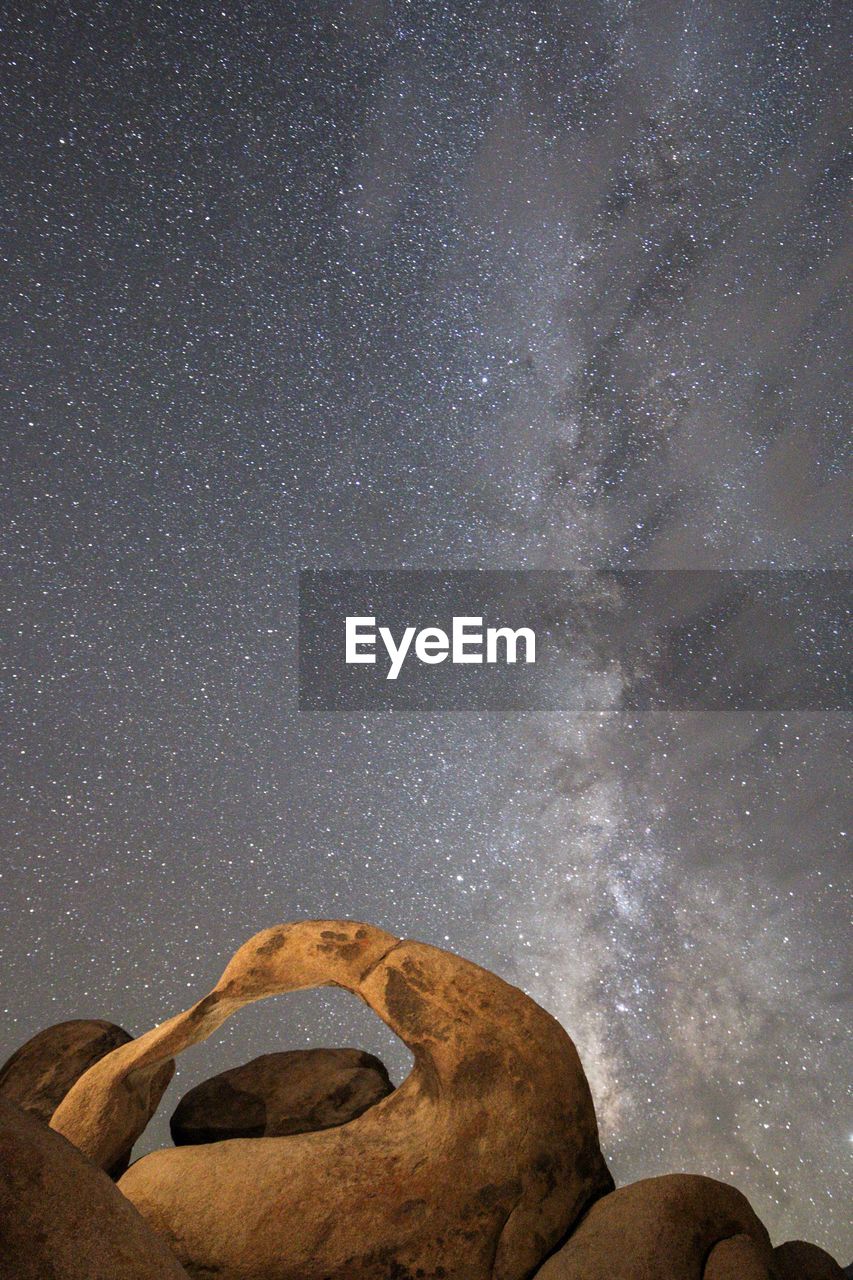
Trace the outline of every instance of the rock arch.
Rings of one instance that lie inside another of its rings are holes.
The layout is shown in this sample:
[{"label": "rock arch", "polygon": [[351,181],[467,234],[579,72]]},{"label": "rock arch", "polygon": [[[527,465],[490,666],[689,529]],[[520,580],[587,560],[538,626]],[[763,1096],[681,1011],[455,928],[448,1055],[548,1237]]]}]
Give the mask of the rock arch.
[{"label": "rock arch", "polygon": [[312,921],[274,927],[258,934],[237,951],[213,991],[187,1010],[105,1057],[80,1079],[57,1110],[51,1124],[104,1167],[142,1130],[151,1084],[161,1063],[205,1038],[239,1007],[267,996],[320,985],[339,985],[363,999],[409,1047],[415,1057],[412,1073],[393,1094],[344,1127],[283,1138],[255,1138],[158,1151],[137,1162],[122,1178],[119,1187],[169,1243],[191,1276],[216,1276],[219,1280],[415,1280],[526,1280],[587,1208],[613,1185],[599,1148],[593,1102],[576,1050],[560,1025],[522,992],[468,961],[425,944],[401,940],[372,926],[346,921]]}]

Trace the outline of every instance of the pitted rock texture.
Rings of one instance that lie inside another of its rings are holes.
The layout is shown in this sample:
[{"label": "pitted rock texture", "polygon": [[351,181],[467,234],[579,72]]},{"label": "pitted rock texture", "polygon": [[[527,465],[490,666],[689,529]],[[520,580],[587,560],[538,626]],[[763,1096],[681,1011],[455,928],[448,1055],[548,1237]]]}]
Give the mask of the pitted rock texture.
[{"label": "pitted rock texture", "polygon": [[774,1250],[774,1259],[778,1280],[843,1280],[846,1273],[832,1257],[817,1246],[799,1240],[786,1242]]},{"label": "pitted rock texture", "polygon": [[211,1034],[230,1014],[251,1001],[288,991],[333,983],[359,995],[407,1043],[416,1060],[411,1074],[396,1091],[344,1127],[286,1137],[237,1140],[158,1151],[134,1164],[121,1180],[121,1190],[168,1241],[191,1276],[233,1280],[406,1280],[525,1280],[591,1204],[613,1186],[599,1148],[593,1104],[577,1052],[560,1025],[519,990],[457,956],[353,922],[317,921],[276,927],[259,934],[237,952],[214,990],[197,1004],[100,1061],[77,1083],[56,1112],[51,1123],[94,1160],[107,1166],[140,1131],[148,1080],[163,1061]]},{"label": "pitted rock texture", "polygon": [[[734,1188],[706,1177],[678,1174],[638,1181],[597,1201],[569,1237],[565,1245],[536,1272],[536,1280],[705,1280],[768,1280],[773,1280],[772,1251],[768,1235],[745,1198]],[[716,1246],[738,1236],[737,1246],[719,1250]],[[716,1253],[716,1272],[704,1270]],[[731,1271],[733,1260],[742,1265],[742,1272]]]},{"label": "pitted rock texture", "polygon": [[233,1138],[270,1137],[317,1131],[349,1123],[394,1090],[385,1067],[377,1057],[353,1048],[323,1048],[266,1054],[238,1067],[220,1073],[191,1089],[180,1101],[169,1123],[175,1145],[192,1145]]},{"label": "pitted rock texture", "polygon": [[0,1280],[186,1280],[186,1274],[164,1244],[110,1180],[65,1139],[14,1104],[0,1099]]},{"label": "pitted rock texture", "polygon": [[[49,1122],[56,1108],[74,1084],[89,1068],[116,1048],[130,1042],[132,1038],[122,1027],[105,1020],[81,1019],[66,1021],[43,1029],[22,1045],[0,1069],[0,1097],[14,1103],[45,1122]],[[153,1114],[174,1073],[174,1061],[163,1062],[150,1091],[147,1121]],[[126,1170],[130,1156],[130,1146],[119,1153],[108,1171],[116,1177]]]}]

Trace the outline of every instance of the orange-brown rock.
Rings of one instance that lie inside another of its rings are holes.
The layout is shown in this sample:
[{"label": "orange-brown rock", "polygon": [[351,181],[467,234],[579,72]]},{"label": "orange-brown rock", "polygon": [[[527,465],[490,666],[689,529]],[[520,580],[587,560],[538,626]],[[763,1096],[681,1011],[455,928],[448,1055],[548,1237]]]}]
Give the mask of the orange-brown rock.
[{"label": "orange-brown rock", "polygon": [[[121,1027],[108,1021],[95,1019],[78,1019],[55,1024],[40,1031],[18,1049],[0,1069],[0,1096],[47,1122],[68,1091],[89,1068],[116,1048],[131,1041],[132,1037]],[[152,1083],[146,1122],[154,1112],[174,1073],[174,1061],[164,1062]],[[119,1153],[109,1170],[114,1177],[126,1170],[130,1155],[130,1146]]]},{"label": "orange-brown rock", "polygon": [[748,1235],[740,1234],[728,1238],[715,1245],[708,1257],[702,1276],[702,1280],[775,1280],[773,1273],[769,1270],[765,1247]]},{"label": "orange-brown rock", "polygon": [[[768,1235],[747,1201],[735,1188],[705,1177],[677,1174],[639,1181],[616,1191],[595,1203],[559,1251],[552,1256],[536,1274],[536,1280],[703,1280],[703,1269],[716,1252],[716,1269],[708,1280],[771,1280],[772,1250]],[[721,1242],[738,1237],[735,1247],[718,1250]],[[732,1261],[742,1263],[742,1272],[731,1271]]]},{"label": "orange-brown rock", "polygon": [[519,990],[457,956],[358,923],[327,921],[278,926],[255,936],[236,953],[214,990],[190,1009],[103,1058],[77,1083],[53,1116],[52,1124],[95,1160],[106,1165],[139,1133],[148,1078],[164,1060],[205,1038],[242,1005],[271,995],[321,985],[338,985],[360,996],[411,1048],[416,1063],[408,1079],[388,1097],[345,1126],[286,1137],[237,1140],[158,1151],[137,1162],[120,1181],[121,1189],[172,1246],[191,1276],[225,1280],[377,1280],[442,1277],[446,1280],[525,1280],[593,1201],[613,1186],[601,1154],[590,1092],[574,1046],[558,1023]]},{"label": "orange-brown rock", "polygon": [[109,1179],[66,1140],[16,1105],[0,1099],[0,1280],[186,1280],[186,1274],[161,1240]]},{"label": "orange-brown rock", "polygon": [[778,1280],[844,1280],[845,1273],[837,1262],[827,1253],[817,1246],[797,1240],[785,1242],[774,1250],[774,1259]]},{"label": "orange-brown rock", "polygon": [[56,1107],[77,1079],[95,1063],[117,1047],[130,1041],[132,1037],[121,1027],[104,1020],[75,1019],[44,1028],[19,1047],[0,1069],[0,1096],[48,1122]]},{"label": "orange-brown rock", "polygon": [[323,1048],[267,1054],[201,1082],[181,1099],[169,1123],[175,1145],[192,1145],[233,1138],[270,1137],[317,1131],[349,1123],[394,1090],[382,1061],[363,1051],[350,1048]]}]

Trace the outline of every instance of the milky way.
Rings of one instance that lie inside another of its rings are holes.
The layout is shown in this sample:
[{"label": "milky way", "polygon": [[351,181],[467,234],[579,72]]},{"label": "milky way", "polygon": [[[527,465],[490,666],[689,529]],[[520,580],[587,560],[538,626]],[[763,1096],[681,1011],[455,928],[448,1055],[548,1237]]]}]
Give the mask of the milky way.
[{"label": "milky way", "polygon": [[[311,715],[297,711],[293,649],[298,568],[823,568],[844,566],[845,144],[843,8],[820,3],[383,4],[118,5],[7,5],[2,57],[5,581],[3,841],[3,1056],[41,1026],[67,1017],[106,1016],[138,1033],[208,989],[234,946],[263,925],[304,916],[350,916],[459,951],[520,984],[562,1019],[583,1053],[616,1181],[685,1168],[735,1181],[779,1240],[798,1235],[853,1254],[843,1195],[853,1127],[845,1110],[848,918],[843,765],[849,721],[831,712]],[[248,1010],[218,1040],[186,1056],[162,1110],[204,1075],[275,1047],[350,1042],[382,1053],[399,1080],[408,1058],[386,1031],[342,994],[319,992]],[[145,1141],[166,1141],[162,1117]]]}]

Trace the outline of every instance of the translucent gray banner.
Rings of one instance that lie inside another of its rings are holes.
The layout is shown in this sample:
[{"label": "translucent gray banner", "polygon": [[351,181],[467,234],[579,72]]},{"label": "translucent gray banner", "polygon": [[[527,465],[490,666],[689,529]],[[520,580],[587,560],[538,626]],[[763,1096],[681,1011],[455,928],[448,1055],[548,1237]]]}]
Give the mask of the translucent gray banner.
[{"label": "translucent gray banner", "polygon": [[300,574],[299,697],[302,710],[632,710],[646,707],[718,710],[848,709],[850,705],[849,571],[330,571],[308,570]]}]

